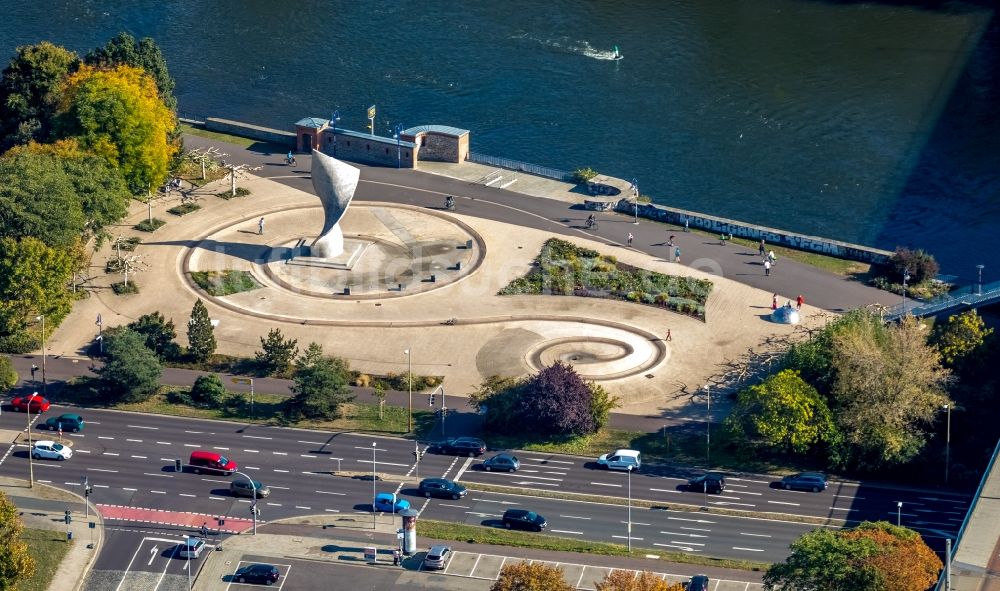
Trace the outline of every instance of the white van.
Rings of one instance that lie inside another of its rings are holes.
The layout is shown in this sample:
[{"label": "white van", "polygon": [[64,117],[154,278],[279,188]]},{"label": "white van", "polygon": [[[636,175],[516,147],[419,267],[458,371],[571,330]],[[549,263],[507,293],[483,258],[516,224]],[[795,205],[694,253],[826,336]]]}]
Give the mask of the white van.
[{"label": "white van", "polygon": [[608,469],[625,470],[638,470],[641,465],[641,454],[639,451],[627,449],[619,449],[612,453],[602,455],[597,460],[597,464],[601,467]]}]

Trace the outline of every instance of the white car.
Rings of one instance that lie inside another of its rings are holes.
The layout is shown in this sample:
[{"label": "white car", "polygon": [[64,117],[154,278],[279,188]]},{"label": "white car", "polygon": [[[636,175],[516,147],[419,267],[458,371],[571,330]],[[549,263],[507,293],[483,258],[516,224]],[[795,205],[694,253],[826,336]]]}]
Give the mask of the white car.
[{"label": "white car", "polygon": [[59,443],[47,440],[35,442],[32,451],[32,457],[36,460],[43,459],[53,459],[61,461],[72,457],[72,449]]},{"label": "white car", "polygon": [[177,556],[184,559],[195,559],[199,557],[206,545],[204,541],[200,538],[188,537],[185,541],[180,544],[177,551]]}]

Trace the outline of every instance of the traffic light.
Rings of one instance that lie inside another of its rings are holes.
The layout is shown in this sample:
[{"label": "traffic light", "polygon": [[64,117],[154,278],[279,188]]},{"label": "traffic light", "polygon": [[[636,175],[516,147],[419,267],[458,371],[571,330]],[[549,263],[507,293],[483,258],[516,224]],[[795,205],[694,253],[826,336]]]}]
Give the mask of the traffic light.
[{"label": "traffic light", "polygon": [[66,524],[68,525],[72,523],[72,518],[71,511],[69,510],[65,510],[64,519]]},{"label": "traffic light", "polygon": [[435,394],[433,391],[429,396],[429,407],[433,408],[434,406]]},{"label": "traffic light", "polygon": [[178,458],[176,459],[175,460],[175,472],[181,472],[182,470],[182,460]]},{"label": "traffic light", "polygon": [[93,487],[88,485],[84,488],[85,498],[89,498],[93,491]]}]

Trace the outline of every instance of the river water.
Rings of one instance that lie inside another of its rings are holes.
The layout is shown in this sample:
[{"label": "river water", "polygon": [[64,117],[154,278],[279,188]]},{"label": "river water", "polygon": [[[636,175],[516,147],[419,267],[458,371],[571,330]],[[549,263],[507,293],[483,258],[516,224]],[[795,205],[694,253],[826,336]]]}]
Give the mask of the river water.
[{"label": "river water", "polygon": [[[1000,28],[990,2],[853,2],[806,0],[561,0],[336,2],[332,1],[89,0],[1,1],[0,44],[5,62],[17,45],[49,40],[82,53],[122,30],[156,39],[168,59],[182,112],[196,116],[218,116],[287,129],[302,116],[327,116],[339,106],[345,127],[364,130],[366,107],[378,105],[377,130],[387,135],[391,125],[445,124],[471,129],[473,150],[570,170],[582,166],[630,179],[657,202],[796,231],[891,249],[898,245],[927,248],[941,260],[944,272],[972,278],[977,263],[987,264],[986,279],[1000,271],[1000,248],[993,236],[1000,225],[1000,53]],[[617,44],[625,59],[610,59]]]}]

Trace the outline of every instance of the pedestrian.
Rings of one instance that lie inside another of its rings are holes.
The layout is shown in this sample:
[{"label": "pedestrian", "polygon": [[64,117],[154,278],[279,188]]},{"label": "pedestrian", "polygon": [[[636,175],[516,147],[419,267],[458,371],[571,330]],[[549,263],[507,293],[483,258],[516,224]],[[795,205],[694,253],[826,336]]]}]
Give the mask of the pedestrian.
[{"label": "pedestrian", "polygon": [[771,309],[776,311],[777,307],[777,294],[775,293],[772,298],[772,302]]},{"label": "pedestrian", "polygon": [[674,245],[675,235],[670,235],[670,236],[667,242],[667,246],[669,247],[673,247]]},{"label": "pedestrian", "polygon": [[203,538],[207,538],[209,533],[209,531],[207,527],[207,522],[203,522],[203,524],[201,527],[201,537]]},{"label": "pedestrian", "polygon": [[803,295],[799,294],[797,297],[796,302],[796,308],[797,310],[801,310],[801,308],[804,303],[804,299]]},{"label": "pedestrian", "polygon": [[400,562],[400,551],[398,548],[394,548],[393,551],[393,565],[395,566],[399,566]]},{"label": "pedestrian", "polygon": [[685,219],[684,228],[684,232],[689,232],[689,221],[686,217]]},{"label": "pedestrian", "polygon": [[634,237],[632,233],[630,232],[629,231],[627,238],[627,244],[630,248],[631,247],[633,242]]},{"label": "pedestrian", "polygon": [[765,260],[764,262],[765,276],[769,276],[770,275],[771,267],[771,263],[769,260]]},{"label": "pedestrian", "polygon": [[264,231],[264,226],[265,222],[264,217],[261,217],[258,222],[258,233],[259,235],[263,235]]},{"label": "pedestrian", "polygon": [[669,342],[672,341],[671,329],[668,328],[666,332],[666,335],[664,340]]},{"label": "pedestrian", "polygon": [[769,262],[773,265],[776,261],[776,257],[773,250],[770,250],[767,255],[767,258]]},{"label": "pedestrian", "polygon": [[765,254],[766,250],[765,245],[765,240],[761,239],[758,250],[759,251],[759,255],[763,258]]},{"label": "pedestrian", "polygon": [[675,262],[680,263],[681,253],[681,249],[677,246],[674,251],[674,254]]}]

